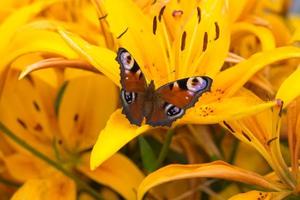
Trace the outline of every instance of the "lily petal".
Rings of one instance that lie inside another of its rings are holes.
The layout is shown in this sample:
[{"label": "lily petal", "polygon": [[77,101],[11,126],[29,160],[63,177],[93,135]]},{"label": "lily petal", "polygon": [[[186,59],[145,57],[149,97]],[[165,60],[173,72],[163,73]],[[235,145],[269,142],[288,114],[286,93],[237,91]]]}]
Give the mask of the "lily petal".
[{"label": "lily petal", "polygon": [[[276,100],[267,102],[258,101],[258,98],[254,94],[249,91],[237,94],[235,96],[218,100],[210,103],[201,103],[201,98],[198,104],[192,109],[188,110],[186,114],[182,120],[178,121],[178,123],[184,123],[209,124],[218,123],[225,120],[231,120],[240,118],[260,112],[273,106],[277,104]],[[202,100],[206,102],[206,99]]]},{"label": "lily petal", "polygon": [[257,72],[265,66],[274,62],[290,58],[300,58],[300,48],[295,47],[291,46],[285,46],[287,47],[282,47],[271,50],[258,53],[255,54],[248,59],[218,74],[215,79],[214,83],[216,88],[223,88],[226,90],[225,95],[229,95],[229,96],[233,94],[240,88]]},{"label": "lily petal", "polygon": [[268,192],[256,191],[251,191],[247,192],[235,195],[228,200],[236,200],[253,199],[259,199],[270,200],[272,197],[272,193]]},{"label": "lily petal", "polygon": [[24,182],[31,179],[36,179],[41,178],[51,170],[47,165],[47,164],[33,156],[22,153],[14,153],[16,154],[8,155],[4,156],[3,159],[10,175],[16,180],[20,182]]},{"label": "lily petal", "polygon": [[[259,40],[261,44],[262,48],[263,51],[267,50],[274,49],[276,44],[275,43],[275,39],[272,32],[268,29],[264,27],[256,26],[252,24],[244,22],[238,22],[240,23],[235,23],[232,27],[231,33],[232,35],[232,43],[238,39],[239,38],[243,36],[243,34],[248,34],[250,33],[256,36]],[[230,44],[233,46],[236,44]]]},{"label": "lily petal", "polygon": [[259,186],[269,189],[274,190],[278,189],[276,186],[269,182],[263,177],[255,173],[233,166],[226,163],[222,161],[218,161],[204,164],[184,165],[174,164],[161,168],[147,176],[139,186],[138,195],[138,200],[142,199],[146,192],[150,189],[158,185],[166,182],[188,178],[205,178],[219,178],[229,180],[237,181]]},{"label": "lily petal", "polygon": [[135,164],[126,157],[121,154],[116,153],[112,156],[94,171],[91,171],[89,165],[90,155],[88,154],[83,155],[82,161],[78,167],[77,167],[81,172],[97,182],[110,187],[116,191],[120,194],[126,199],[136,199],[136,192],[139,185],[142,180],[143,180],[144,176]]},{"label": "lily petal", "polygon": [[105,128],[101,131],[99,135],[96,143],[92,151],[91,155],[90,166],[92,170],[96,169],[100,165],[130,141],[139,135],[151,128],[147,125],[139,127],[134,125],[131,125],[127,118],[122,114],[120,109],[119,109],[113,113],[107,123]]},{"label": "lily petal", "polygon": [[28,181],[13,195],[12,200],[22,200],[26,199],[35,200],[42,200],[40,199],[47,200],[75,200],[76,198],[76,187],[74,182],[64,176],[60,174],[56,173],[57,174],[52,175],[52,178],[46,179],[32,179]]},{"label": "lily petal", "polygon": [[67,148],[73,152],[79,152],[89,148],[95,143],[99,131],[104,128],[106,122],[117,106],[118,96],[117,90],[114,84],[106,76],[92,74],[91,75],[73,79],[69,81],[64,93],[59,109],[58,116],[58,121],[63,139]]},{"label": "lily petal", "polygon": [[283,108],[284,108],[293,100],[300,95],[300,86],[299,82],[300,78],[300,68],[298,68],[284,81],[278,90],[276,97],[277,99],[281,99],[284,103]]},{"label": "lily petal", "polygon": [[116,55],[116,53],[106,48],[104,48],[93,45],[90,44],[78,36],[75,35],[65,31],[64,30],[60,28],[58,31],[61,36],[69,45],[72,48],[83,57],[86,59],[95,67],[101,72],[111,79],[116,85],[120,85],[120,77],[119,66],[117,62],[115,61]]},{"label": "lily petal", "polygon": [[[51,142],[55,134],[54,127],[55,116],[53,106],[55,95],[55,89],[40,79],[35,76],[30,76],[25,79],[18,81],[19,70],[10,70],[7,76],[0,103],[1,111],[0,118],[2,123],[18,136],[24,139],[26,138],[26,142],[40,151],[48,155],[52,155],[53,151],[51,146]],[[24,152],[25,150],[14,142],[10,140],[7,140],[18,150]]]},{"label": "lily petal", "polygon": [[40,12],[48,6],[59,0],[47,0],[45,1],[39,1],[30,5],[23,7],[16,11],[11,15],[1,24],[0,29],[0,42],[1,44],[0,51],[1,55],[10,42],[10,40],[13,35],[18,28],[23,25]]}]

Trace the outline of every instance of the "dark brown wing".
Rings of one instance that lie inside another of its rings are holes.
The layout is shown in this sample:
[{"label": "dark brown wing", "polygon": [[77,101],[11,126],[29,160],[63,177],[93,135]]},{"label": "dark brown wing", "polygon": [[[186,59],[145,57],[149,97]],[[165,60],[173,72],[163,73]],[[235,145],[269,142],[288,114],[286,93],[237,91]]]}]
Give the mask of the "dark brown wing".
[{"label": "dark brown wing", "polygon": [[178,80],[174,82],[169,83],[159,88],[155,91],[155,95],[157,96],[156,100],[153,104],[153,109],[149,116],[146,116],[146,123],[147,123],[153,126],[171,126],[172,122],[179,118],[183,116],[186,110],[194,105],[202,94],[210,90],[212,82],[212,79],[206,76],[197,76]]},{"label": "dark brown wing", "polygon": [[123,112],[131,123],[137,125],[141,125],[144,117],[143,113],[143,109],[145,101],[144,97],[147,86],[146,80],[140,68],[134,59],[131,55],[127,50],[123,48],[119,48],[116,59],[120,65],[121,89],[121,100],[123,108],[122,114]]}]

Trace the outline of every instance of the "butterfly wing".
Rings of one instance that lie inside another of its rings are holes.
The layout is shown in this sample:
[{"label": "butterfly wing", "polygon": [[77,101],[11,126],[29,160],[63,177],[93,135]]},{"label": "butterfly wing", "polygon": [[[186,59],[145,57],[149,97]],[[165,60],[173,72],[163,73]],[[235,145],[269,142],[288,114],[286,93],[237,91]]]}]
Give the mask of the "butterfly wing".
[{"label": "butterfly wing", "polygon": [[153,109],[147,117],[146,115],[146,123],[147,123],[153,126],[171,126],[172,122],[183,116],[186,110],[194,105],[202,94],[210,90],[212,82],[212,79],[206,76],[193,76],[195,77],[186,78],[175,81],[167,84],[157,89],[155,93],[157,98],[153,104]]},{"label": "butterfly wing", "polygon": [[145,102],[145,92],[147,87],[147,83],[145,78],[140,68],[137,63],[131,55],[127,50],[123,48],[119,48],[116,59],[120,66],[120,74],[121,90],[120,94],[121,98],[121,102],[123,107],[122,113],[125,114],[129,121],[133,124],[137,125],[141,125],[144,117],[143,113],[143,109]]}]

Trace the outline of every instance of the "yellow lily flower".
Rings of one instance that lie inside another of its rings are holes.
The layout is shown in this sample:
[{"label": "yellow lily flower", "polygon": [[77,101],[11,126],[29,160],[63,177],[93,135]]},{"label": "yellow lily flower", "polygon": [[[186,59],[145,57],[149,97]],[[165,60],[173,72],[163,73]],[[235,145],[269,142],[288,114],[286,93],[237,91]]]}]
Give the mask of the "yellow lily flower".
[{"label": "yellow lily flower", "polygon": [[[121,2],[110,1],[100,3],[107,16],[100,20],[106,20],[112,32],[118,40],[121,46],[126,47],[137,61],[148,80],[153,80],[157,86],[184,77],[194,75],[209,75],[213,80],[212,91],[205,94],[194,108],[189,109],[183,118],[175,124],[196,123],[217,123],[221,121],[240,117],[263,110],[276,104],[276,102],[258,103],[246,93],[237,93],[248,79],[265,66],[278,60],[299,56],[299,49],[291,46],[267,50],[262,53],[258,53],[246,60],[226,70],[220,71],[228,52],[229,36],[229,26],[228,15],[225,2],[212,0],[203,2],[199,4],[195,3],[193,9],[184,10],[180,3],[174,2],[166,5],[154,16],[143,15],[140,9],[131,0]],[[100,133],[91,157],[91,166],[93,170],[132,139],[151,128],[147,126],[137,127],[131,125],[119,109],[110,118],[104,130]],[[58,32],[69,45],[100,71],[111,79],[119,86],[119,65],[114,61],[115,53],[109,50],[92,45],[76,35],[58,28]],[[190,19],[180,18],[175,27],[183,27],[173,29],[167,28],[168,20],[174,18],[171,12],[179,10],[190,13]],[[123,9],[129,7],[132,12],[123,15]],[[200,24],[199,22],[199,8],[202,12]],[[219,58],[212,58],[216,50]]]},{"label": "yellow lily flower", "polygon": [[[1,112],[0,118],[1,124],[1,139],[5,139],[14,150],[13,152],[3,152],[4,156],[1,157],[14,180],[24,184],[14,195],[12,199],[40,199],[42,194],[44,199],[76,199],[76,188],[83,189],[79,181],[69,174],[73,171],[82,174],[88,179],[112,188],[125,198],[130,199],[135,197],[134,191],[144,176],[129,159],[120,154],[116,154],[95,171],[89,170],[89,158],[90,150],[96,139],[97,134],[104,125],[108,117],[114,110],[116,106],[117,93],[113,84],[104,76],[92,74],[88,74],[69,80],[61,86],[60,94],[56,88],[38,77],[43,77],[44,71],[36,72],[19,81],[19,70],[11,69],[7,74],[0,104]],[[48,159],[60,166],[64,173],[55,170],[46,162],[35,157],[38,151]],[[18,138],[22,140],[34,150],[33,155],[29,154],[27,148],[9,137],[3,136],[11,131]],[[24,63],[19,59],[10,66],[14,68]],[[95,90],[104,92],[107,98],[103,98],[103,93],[94,93]],[[122,163],[123,168],[119,169],[119,163]],[[128,184],[124,185],[123,180],[127,180]],[[93,104],[93,108],[88,106]]]}]

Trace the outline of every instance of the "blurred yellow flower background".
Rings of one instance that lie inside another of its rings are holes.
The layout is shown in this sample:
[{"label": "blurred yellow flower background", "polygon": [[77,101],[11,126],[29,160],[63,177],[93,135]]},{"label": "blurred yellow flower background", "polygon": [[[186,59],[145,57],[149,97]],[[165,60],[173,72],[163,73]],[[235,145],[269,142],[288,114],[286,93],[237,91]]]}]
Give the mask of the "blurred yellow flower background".
[{"label": "blurred yellow flower background", "polygon": [[[275,200],[300,198],[299,154],[300,146],[299,128],[300,62],[300,6],[297,0],[134,0],[1,0],[0,6],[0,199],[33,200],[67,199],[71,200],[110,199],[176,199],[230,200],[246,199]],[[120,94],[120,71],[115,54],[120,47],[126,48],[139,64],[148,83],[153,80],[157,88],[174,80],[195,76],[209,76],[212,80],[212,87],[179,119],[174,122],[171,127],[152,127],[144,123],[140,126],[132,125],[121,111]]]}]

